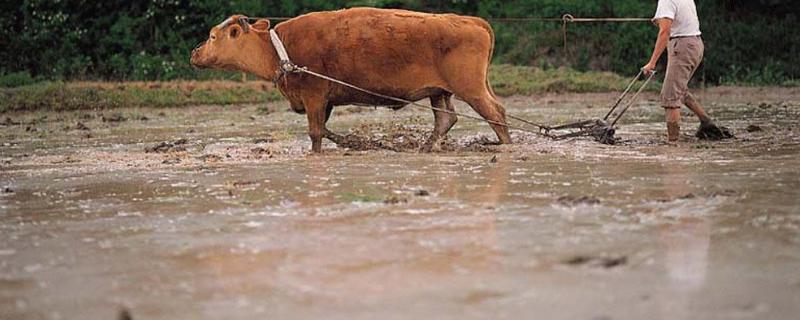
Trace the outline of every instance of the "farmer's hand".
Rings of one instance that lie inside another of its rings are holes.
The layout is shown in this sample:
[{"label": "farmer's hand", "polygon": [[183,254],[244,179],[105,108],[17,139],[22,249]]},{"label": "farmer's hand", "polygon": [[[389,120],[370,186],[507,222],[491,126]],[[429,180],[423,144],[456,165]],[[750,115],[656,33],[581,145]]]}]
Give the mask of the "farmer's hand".
[{"label": "farmer's hand", "polygon": [[646,76],[647,76],[651,75],[654,71],[656,67],[656,63],[655,62],[651,62],[649,63],[643,67],[642,66],[642,70]]}]

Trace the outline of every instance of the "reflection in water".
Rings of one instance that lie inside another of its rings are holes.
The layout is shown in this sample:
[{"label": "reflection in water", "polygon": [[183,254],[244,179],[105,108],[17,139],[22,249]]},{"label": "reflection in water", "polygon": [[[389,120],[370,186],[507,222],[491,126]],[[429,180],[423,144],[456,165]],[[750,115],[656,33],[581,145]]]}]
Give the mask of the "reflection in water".
[{"label": "reflection in water", "polygon": [[[659,238],[664,256],[663,261],[667,274],[664,290],[664,296],[660,299],[662,310],[662,319],[692,319],[692,302],[697,300],[696,296],[704,287],[707,279],[708,257],[711,227],[709,221],[696,212],[686,212],[681,214],[677,223],[662,227],[659,231]],[[693,187],[688,183],[690,176],[682,165],[668,165],[664,168],[668,171],[663,176],[665,193],[668,198],[672,199],[683,196],[691,192]]]},{"label": "reflection in water", "polygon": [[[268,234],[248,236],[243,249],[207,248],[184,261],[190,268],[207,267],[213,287],[224,288],[227,295],[265,295],[276,290],[288,291],[289,296],[299,299],[294,303],[339,303],[343,301],[373,303],[423,295],[427,292],[470,283],[470,274],[483,274],[497,269],[499,252],[495,228],[495,209],[506,194],[510,168],[507,162],[481,164],[481,174],[477,177],[469,172],[453,174],[453,163],[435,160],[424,165],[425,172],[441,174],[443,184],[419,186],[433,191],[446,202],[450,199],[471,199],[475,205],[446,205],[431,209],[429,203],[416,204],[410,199],[411,210],[406,206],[388,206],[381,203],[342,207],[341,202],[350,200],[337,198],[335,194],[322,192],[331,188],[341,176],[359,176],[362,184],[370,179],[367,169],[332,167],[312,158],[303,162],[301,170],[306,177],[295,200],[300,205],[286,210],[311,210],[319,216],[313,219],[306,216],[282,220],[283,228],[305,234],[303,239],[295,238],[277,243],[274,236]],[[397,185],[385,185],[369,192],[391,195],[398,186],[413,185],[417,174],[400,170],[375,173],[374,180],[392,181]],[[247,251],[247,247],[274,249],[255,252]]]}]

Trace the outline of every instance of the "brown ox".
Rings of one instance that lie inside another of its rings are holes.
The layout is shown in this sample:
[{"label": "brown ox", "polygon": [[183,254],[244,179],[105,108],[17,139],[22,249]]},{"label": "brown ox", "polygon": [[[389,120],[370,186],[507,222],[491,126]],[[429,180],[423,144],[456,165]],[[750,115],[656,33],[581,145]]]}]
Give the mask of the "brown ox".
[{"label": "brown ox", "polygon": [[[451,100],[452,94],[460,97],[485,119],[505,124],[505,109],[498,103],[488,82],[487,76],[494,45],[494,34],[489,24],[484,19],[448,14],[429,14],[406,11],[365,8],[354,8],[345,10],[311,13],[278,24],[275,28],[295,64],[375,92],[412,101],[429,98],[433,106],[445,110],[454,110]],[[249,24],[244,16],[234,16],[212,29],[208,40],[192,52],[191,63],[197,67],[242,71],[249,72],[267,80],[274,80],[279,69],[279,57],[269,38],[269,20],[262,20]],[[324,128],[334,106],[354,104],[401,107],[397,102],[375,97],[307,74],[289,74],[278,82],[278,88],[289,101],[294,111],[307,114],[313,152],[321,152],[322,137],[332,138],[336,135]],[[454,114],[434,110],[435,127],[425,149],[436,148],[458,119]],[[507,126],[491,124],[501,143],[511,143]]]}]

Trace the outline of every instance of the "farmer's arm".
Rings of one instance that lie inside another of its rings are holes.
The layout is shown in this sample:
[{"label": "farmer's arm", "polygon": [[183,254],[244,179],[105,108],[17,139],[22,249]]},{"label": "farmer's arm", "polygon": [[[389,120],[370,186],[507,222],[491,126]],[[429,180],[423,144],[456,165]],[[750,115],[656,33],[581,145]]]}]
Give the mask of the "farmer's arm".
[{"label": "farmer's arm", "polygon": [[660,57],[663,53],[666,48],[669,41],[670,33],[673,21],[672,19],[666,18],[659,18],[657,22],[659,29],[659,33],[652,56],[648,64],[642,68],[646,74],[650,74],[655,68],[658,61]]}]

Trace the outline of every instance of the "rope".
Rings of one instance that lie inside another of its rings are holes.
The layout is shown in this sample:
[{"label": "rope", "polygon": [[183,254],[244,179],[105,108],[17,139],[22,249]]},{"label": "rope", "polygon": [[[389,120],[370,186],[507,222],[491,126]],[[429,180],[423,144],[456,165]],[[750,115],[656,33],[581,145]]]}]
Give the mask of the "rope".
[{"label": "rope", "polygon": [[[293,72],[298,73],[305,73],[334,83],[381,98],[414,106],[418,108],[436,111],[450,114],[488,123],[542,136],[552,138],[551,135],[521,127],[482,118],[445,109],[425,105],[412,101],[386,95],[369,90],[361,88],[352,84],[312,71],[305,67],[296,67]],[[539,127],[541,129],[546,129],[546,126],[541,126],[523,119],[511,116],[507,116],[513,119],[521,121],[531,125]]]}]

